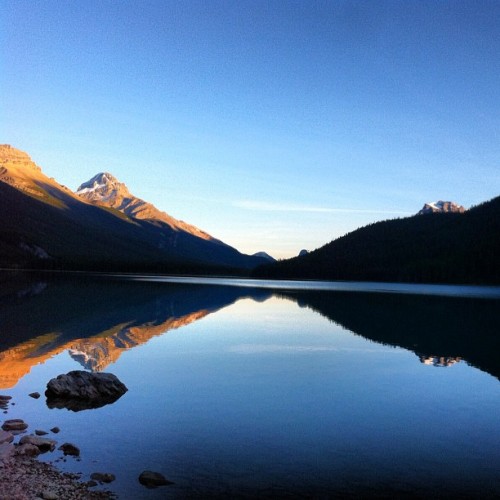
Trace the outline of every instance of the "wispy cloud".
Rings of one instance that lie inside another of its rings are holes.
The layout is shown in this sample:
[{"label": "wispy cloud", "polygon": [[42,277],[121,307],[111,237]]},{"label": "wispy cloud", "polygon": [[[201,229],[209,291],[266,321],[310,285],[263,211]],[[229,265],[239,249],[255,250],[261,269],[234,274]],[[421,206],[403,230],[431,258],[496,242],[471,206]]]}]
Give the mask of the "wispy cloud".
[{"label": "wispy cloud", "polygon": [[306,205],[301,205],[250,200],[241,200],[233,202],[233,206],[241,209],[257,211],[280,212],[302,212],[325,213],[350,213],[373,214],[378,214],[407,215],[412,212],[397,210],[358,209],[355,208],[334,207],[322,207]]}]

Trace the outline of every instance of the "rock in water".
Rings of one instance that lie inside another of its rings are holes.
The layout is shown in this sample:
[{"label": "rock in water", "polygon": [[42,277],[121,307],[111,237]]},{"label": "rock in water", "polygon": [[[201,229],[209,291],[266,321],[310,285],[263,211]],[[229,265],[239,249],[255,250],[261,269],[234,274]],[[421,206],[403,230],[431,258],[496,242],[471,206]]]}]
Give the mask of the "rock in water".
[{"label": "rock in water", "polygon": [[113,403],[123,395],[128,389],[115,375],[108,373],[92,373],[84,371],[72,371],[66,374],[63,374],[49,381],[45,394],[47,397],[47,406],[50,408],[65,408],[74,411],[97,408]]},{"label": "rock in water", "polygon": [[138,478],[140,483],[148,488],[154,488],[159,486],[175,484],[167,479],[160,473],[151,471],[143,471]]},{"label": "rock in water", "polygon": [[19,419],[9,419],[11,420],[6,420],[2,426],[3,431],[23,431],[27,429],[28,428],[28,424],[26,424],[23,420]]},{"label": "rock in water", "polygon": [[19,442],[20,445],[28,444],[33,445],[39,448],[40,452],[54,451],[55,447],[57,443],[55,440],[48,439],[33,435],[26,435],[21,438]]},{"label": "rock in water", "polygon": [[80,454],[80,450],[78,447],[71,443],[65,443],[59,447],[58,450],[62,450],[65,456],[68,455],[75,456],[79,456]]},{"label": "rock in water", "polygon": [[7,395],[0,395],[0,409],[5,410],[9,409],[8,408],[9,401],[13,398],[12,397]]}]

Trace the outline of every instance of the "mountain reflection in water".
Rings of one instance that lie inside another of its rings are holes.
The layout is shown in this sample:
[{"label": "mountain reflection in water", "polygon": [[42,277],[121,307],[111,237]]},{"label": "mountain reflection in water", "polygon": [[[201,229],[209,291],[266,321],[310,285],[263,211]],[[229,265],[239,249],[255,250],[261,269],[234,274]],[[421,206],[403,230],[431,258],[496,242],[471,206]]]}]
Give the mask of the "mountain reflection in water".
[{"label": "mountain reflection in water", "polygon": [[376,342],[405,348],[414,352],[422,363],[443,367],[462,360],[496,377],[500,376],[498,328],[500,324],[499,300],[433,296],[321,291],[289,291],[230,286],[140,282],[106,278],[88,277],[50,279],[46,276],[28,276],[20,274],[13,277],[3,275],[0,284],[0,389],[13,387],[32,367],[65,350],[87,370],[103,371],[126,350],[144,343],[153,337],[194,322],[243,298],[263,301],[275,295],[296,302],[299,306],[309,308],[357,335]]},{"label": "mountain reflection in water", "polygon": [[[12,388],[32,367],[65,350],[85,368],[95,371],[103,371],[109,364],[114,363],[125,350],[143,344],[153,337],[196,321],[217,310],[228,305],[250,294],[233,287],[188,286],[163,284],[149,284],[87,277],[70,280],[58,279],[49,282],[31,281],[3,282],[0,311],[0,388]],[[266,291],[257,291],[251,296],[261,301],[272,295]]]}]

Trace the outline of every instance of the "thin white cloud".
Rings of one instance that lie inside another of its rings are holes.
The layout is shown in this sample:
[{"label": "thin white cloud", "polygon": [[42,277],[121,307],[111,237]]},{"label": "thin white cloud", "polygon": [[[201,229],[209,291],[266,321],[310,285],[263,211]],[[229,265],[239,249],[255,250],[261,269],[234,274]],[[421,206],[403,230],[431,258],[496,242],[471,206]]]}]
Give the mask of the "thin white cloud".
[{"label": "thin white cloud", "polygon": [[233,206],[241,209],[257,211],[280,212],[302,212],[325,213],[351,213],[374,214],[378,214],[407,215],[412,212],[397,210],[358,209],[350,208],[341,208],[321,207],[306,205],[300,205],[277,203],[249,200],[242,200],[233,202]]}]

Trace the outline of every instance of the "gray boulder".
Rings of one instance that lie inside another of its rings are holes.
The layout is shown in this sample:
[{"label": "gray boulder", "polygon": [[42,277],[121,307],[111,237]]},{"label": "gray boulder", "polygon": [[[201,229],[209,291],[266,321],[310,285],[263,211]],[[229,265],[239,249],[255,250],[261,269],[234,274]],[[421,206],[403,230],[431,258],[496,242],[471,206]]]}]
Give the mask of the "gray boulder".
[{"label": "gray boulder", "polygon": [[36,446],[32,444],[26,443],[27,444],[23,444],[16,447],[15,454],[21,456],[26,456],[33,457],[37,456],[41,454],[41,450]]},{"label": "gray boulder", "polygon": [[27,424],[21,419],[9,419],[11,420],[7,420],[3,423],[2,428],[5,431],[10,431],[17,432],[26,430],[28,428],[28,424]]},{"label": "gray boulder", "polygon": [[63,374],[49,381],[45,394],[47,397],[47,404],[49,408],[66,408],[73,411],[78,411],[102,407],[102,406],[113,403],[121,397],[128,389],[115,375],[108,373],[92,373],[84,371],[72,371],[66,374]]},{"label": "gray boulder", "polygon": [[19,442],[20,445],[29,444],[38,447],[41,452],[54,451],[57,441],[53,440],[34,435],[26,435],[21,438]]}]

